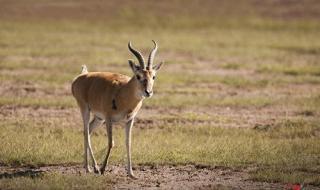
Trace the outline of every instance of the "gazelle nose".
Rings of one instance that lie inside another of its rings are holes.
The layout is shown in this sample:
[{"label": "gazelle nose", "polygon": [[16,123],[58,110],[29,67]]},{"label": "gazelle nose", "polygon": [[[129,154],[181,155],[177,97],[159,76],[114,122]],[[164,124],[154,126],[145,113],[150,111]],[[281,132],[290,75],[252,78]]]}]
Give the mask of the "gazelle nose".
[{"label": "gazelle nose", "polygon": [[145,95],[146,93],[147,97],[149,97],[154,93],[151,91],[145,90]]}]

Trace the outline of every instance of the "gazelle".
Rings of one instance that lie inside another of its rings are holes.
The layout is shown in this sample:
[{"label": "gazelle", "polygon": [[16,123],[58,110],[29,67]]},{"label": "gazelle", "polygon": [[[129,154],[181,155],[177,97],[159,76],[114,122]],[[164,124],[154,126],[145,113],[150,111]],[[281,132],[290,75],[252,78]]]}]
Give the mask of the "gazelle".
[{"label": "gazelle", "polygon": [[[80,75],[75,78],[72,84],[72,93],[77,102],[81,112],[84,128],[84,152],[85,168],[87,172],[91,172],[88,159],[90,155],[93,162],[94,172],[103,174],[107,165],[111,150],[114,145],[114,142],[112,138],[112,126],[115,122],[124,121],[126,122],[125,130],[126,134],[127,166],[128,175],[132,178],[137,178],[133,175],[131,160],[131,132],[135,116],[142,106],[142,101],[146,98],[153,96],[153,86],[156,74],[162,65],[162,63],[153,66],[154,57],[157,51],[157,43],[153,40],[154,47],[150,54],[146,65],[143,57],[140,52],[136,50],[131,46],[131,42],[128,43],[129,50],[135,55],[139,62],[139,65],[136,65],[133,60],[129,60],[129,65],[134,74],[131,78],[125,75],[107,72],[88,72],[85,64],[83,67]],[[103,123],[105,123],[108,137],[108,147],[106,156],[100,169],[99,169],[92,150],[90,136],[93,129],[101,125]],[[89,124],[91,111],[93,118]]]}]

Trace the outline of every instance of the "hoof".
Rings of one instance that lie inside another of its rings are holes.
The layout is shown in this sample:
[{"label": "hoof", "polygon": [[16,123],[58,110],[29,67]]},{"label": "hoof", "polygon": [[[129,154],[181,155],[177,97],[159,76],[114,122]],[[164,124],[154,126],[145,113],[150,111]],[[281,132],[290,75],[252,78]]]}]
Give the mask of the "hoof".
[{"label": "hoof", "polygon": [[139,178],[137,177],[133,174],[128,174],[128,176],[132,179],[137,180]]},{"label": "hoof", "polygon": [[86,169],[86,173],[91,173],[93,171],[89,168],[91,167],[89,167],[84,168]]},{"label": "hoof", "polygon": [[100,169],[98,166],[94,166],[94,173],[97,174],[101,174]]},{"label": "hoof", "polygon": [[103,175],[104,175],[105,169],[101,168],[100,169],[100,174]]}]

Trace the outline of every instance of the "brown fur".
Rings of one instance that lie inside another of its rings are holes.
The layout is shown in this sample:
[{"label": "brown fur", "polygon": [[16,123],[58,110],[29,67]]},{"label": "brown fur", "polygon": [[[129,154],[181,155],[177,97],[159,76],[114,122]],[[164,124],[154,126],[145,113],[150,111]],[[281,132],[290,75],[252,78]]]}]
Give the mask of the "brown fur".
[{"label": "brown fur", "polygon": [[[133,115],[140,109],[142,103],[142,99],[135,96],[137,90],[136,86],[139,85],[137,81],[134,77],[130,79],[129,77],[124,75],[107,72],[91,72],[86,74],[83,74],[77,77],[72,84],[72,92],[80,108],[86,105],[83,104],[88,105],[90,110],[94,113],[98,113],[102,114],[105,120],[114,120],[114,116],[119,115],[123,115],[123,120],[128,114]],[[115,100],[116,105],[117,109],[113,109],[112,101]],[[135,113],[132,113],[133,110]]]}]

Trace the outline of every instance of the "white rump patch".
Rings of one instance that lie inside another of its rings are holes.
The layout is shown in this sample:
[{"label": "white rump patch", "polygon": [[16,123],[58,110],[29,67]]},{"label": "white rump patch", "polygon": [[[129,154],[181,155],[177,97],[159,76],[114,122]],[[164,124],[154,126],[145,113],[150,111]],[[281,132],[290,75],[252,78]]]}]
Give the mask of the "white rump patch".
[{"label": "white rump patch", "polygon": [[86,65],[82,65],[81,75],[82,74],[87,74],[88,72],[87,66]]}]

